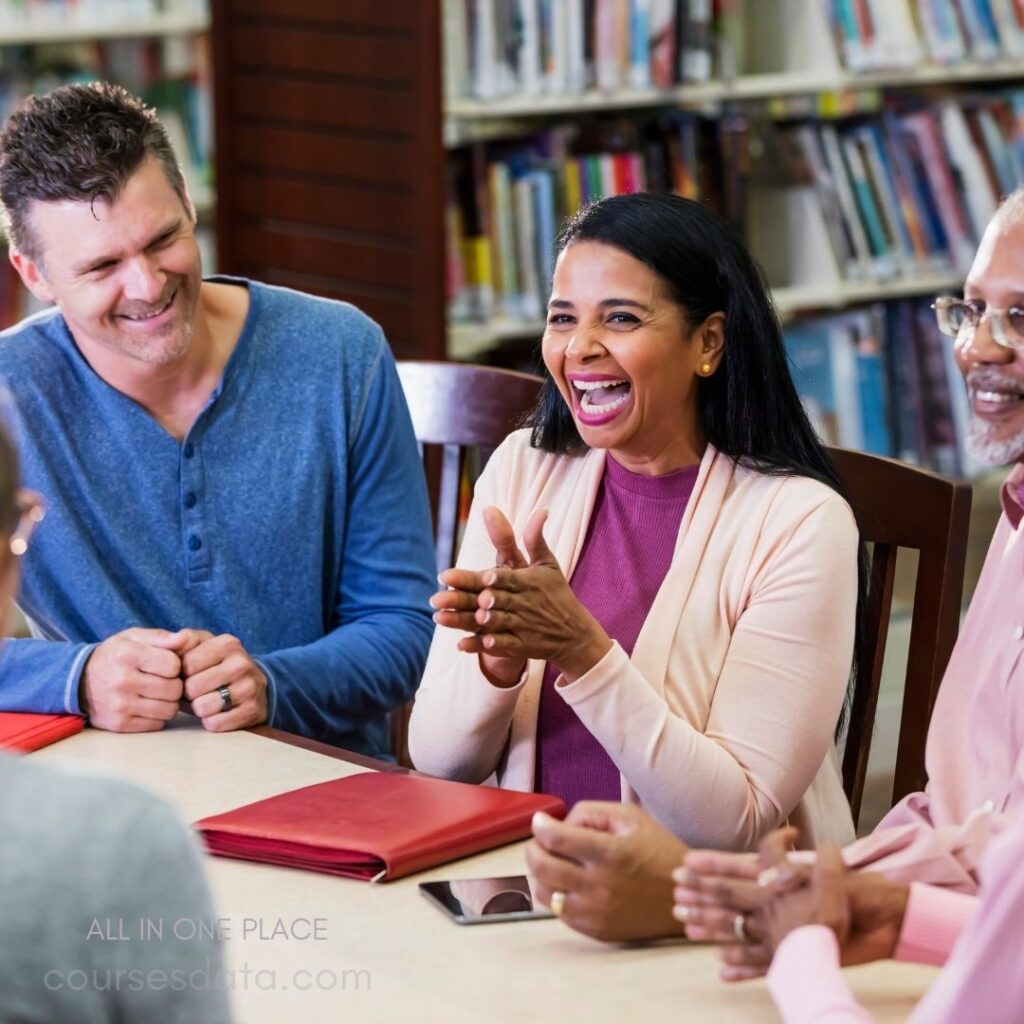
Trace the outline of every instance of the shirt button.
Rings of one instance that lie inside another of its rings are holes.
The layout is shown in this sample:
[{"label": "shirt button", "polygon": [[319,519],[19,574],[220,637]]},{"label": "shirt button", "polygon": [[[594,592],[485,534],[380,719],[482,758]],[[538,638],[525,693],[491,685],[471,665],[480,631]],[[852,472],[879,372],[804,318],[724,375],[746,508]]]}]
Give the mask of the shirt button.
[{"label": "shirt button", "polygon": [[980,809],[983,812],[987,813],[991,813],[995,808],[995,804],[993,800],[989,800],[984,803]]},{"label": "shirt button", "polygon": [[189,537],[188,544],[190,550],[197,551],[201,548],[202,542],[200,538],[194,534]]},{"label": "shirt button", "polygon": [[193,444],[190,442],[184,446],[183,454],[186,459],[192,459],[195,452]]},{"label": "shirt button", "polygon": [[185,495],[184,502],[185,507],[189,509],[193,508],[197,503],[197,498],[194,492],[189,492]]},{"label": "shirt button", "polygon": [[1018,625],[1014,631],[1014,639],[1019,641],[1024,639],[1024,625]]}]

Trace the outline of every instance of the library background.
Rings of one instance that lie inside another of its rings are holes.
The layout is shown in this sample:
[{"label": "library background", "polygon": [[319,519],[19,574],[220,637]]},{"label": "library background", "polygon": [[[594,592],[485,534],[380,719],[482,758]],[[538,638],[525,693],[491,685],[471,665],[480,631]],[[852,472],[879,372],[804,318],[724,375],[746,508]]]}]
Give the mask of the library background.
[{"label": "library background", "polygon": [[[965,598],[969,596],[998,511],[995,474],[983,474],[962,449],[968,407],[949,343],[937,331],[929,303],[940,293],[958,293],[980,233],[1001,197],[1024,181],[1024,0],[353,0],[0,0],[0,67],[3,114],[24,95],[67,81],[106,78],[124,83],[157,107],[183,163],[198,213],[207,266],[354,302],[383,325],[398,358],[455,359],[535,370],[555,234],[563,218],[588,201],[624,191],[669,190],[709,203],[743,233],[772,286],[799,390],[827,442],[903,459],[975,483],[975,496]],[[4,260],[0,281],[0,306],[5,326],[29,311],[29,299]],[[886,758],[886,736],[879,735],[871,756]],[[884,688],[879,707],[879,734],[888,719]]]}]

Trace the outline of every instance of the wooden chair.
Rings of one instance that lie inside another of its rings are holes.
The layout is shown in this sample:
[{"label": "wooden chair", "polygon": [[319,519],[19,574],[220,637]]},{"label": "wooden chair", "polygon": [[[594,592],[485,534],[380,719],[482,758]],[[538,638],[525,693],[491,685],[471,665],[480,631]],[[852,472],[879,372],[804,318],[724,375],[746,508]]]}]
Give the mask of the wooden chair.
[{"label": "wooden chair", "polygon": [[924,760],[926,734],[937,692],[958,633],[972,493],[969,486],[893,460],[839,448],[828,451],[845,489],[863,538],[872,548],[864,641],[869,655],[869,672],[856,682],[843,761],[843,780],[855,822],[859,819],[889,623],[898,547],[916,549],[919,553],[902,712],[892,796],[893,803],[924,786],[926,779]]},{"label": "wooden chair", "polygon": [[[454,565],[458,540],[460,485],[469,448],[479,448],[481,467],[509,432],[517,428],[536,403],[543,379],[526,373],[475,365],[424,361],[398,361],[398,370],[426,471],[434,520],[435,554],[438,571]],[[391,713],[392,749],[401,764],[409,765],[407,735],[411,704],[406,704]]]},{"label": "wooden chair", "polygon": [[[453,565],[457,551],[460,484],[468,448],[480,448],[482,465],[506,436],[517,427],[536,403],[543,381],[540,377],[520,372],[467,364],[420,361],[399,361],[398,370],[427,472],[434,518],[435,554],[439,571]],[[431,464],[431,447],[439,448],[441,459],[439,470]]]}]

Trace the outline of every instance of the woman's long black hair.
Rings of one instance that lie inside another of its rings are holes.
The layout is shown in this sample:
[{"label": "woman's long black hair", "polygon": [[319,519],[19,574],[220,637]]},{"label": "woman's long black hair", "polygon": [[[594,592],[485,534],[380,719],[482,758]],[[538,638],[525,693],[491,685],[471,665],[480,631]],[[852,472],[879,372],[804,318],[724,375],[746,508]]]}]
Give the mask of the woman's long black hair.
[{"label": "woman's long black hair", "polygon": [[[714,374],[697,380],[698,419],[705,440],[739,464],[767,474],[808,476],[846,495],[824,447],[811,426],[792,379],[778,319],[760,268],[736,233],[706,205],[674,195],[643,193],[611,197],[586,207],[567,222],[558,240],[558,252],[577,242],[597,242],[618,248],[653,269],[694,328],[715,312],[725,313],[723,354]],[[545,451],[573,455],[587,450],[568,407],[548,372],[537,406],[529,419],[532,446]],[[858,560],[859,585],[854,661],[846,705],[850,704],[857,677],[867,677],[868,663],[862,640],[868,569],[865,549],[862,542]],[[839,736],[846,716],[845,707],[836,731]]]}]

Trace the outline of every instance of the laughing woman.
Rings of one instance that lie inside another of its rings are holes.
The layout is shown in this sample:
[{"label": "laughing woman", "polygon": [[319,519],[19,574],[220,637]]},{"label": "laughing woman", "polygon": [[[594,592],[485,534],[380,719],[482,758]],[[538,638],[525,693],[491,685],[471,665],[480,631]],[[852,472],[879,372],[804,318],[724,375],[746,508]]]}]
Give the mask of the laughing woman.
[{"label": "laughing woman", "polygon": [[457,567],[440,574],[445,588],[433,597],[437,629],[411,721],[410,748],[417,768],[449,778],[557,794],[570,805],[581,800],[624,800],[640,804],[685,843],[746,850],[782,821],[798,822],[807,841],[853,837],[832,742],[851,671],[857,597],[858,533],[827,456],[811,429],[792,383],[776,318],[756,264],[732,232],[705,207],[678,197],[646,194],[611,198],[588,208],[568,224],[561,239],[542,350],[548,378],[530,428],[512,434],[490,460],[479,481]]}]

